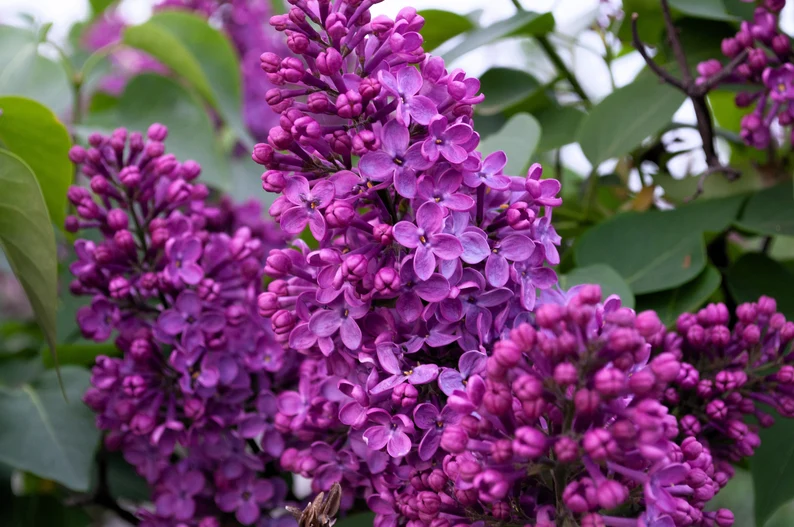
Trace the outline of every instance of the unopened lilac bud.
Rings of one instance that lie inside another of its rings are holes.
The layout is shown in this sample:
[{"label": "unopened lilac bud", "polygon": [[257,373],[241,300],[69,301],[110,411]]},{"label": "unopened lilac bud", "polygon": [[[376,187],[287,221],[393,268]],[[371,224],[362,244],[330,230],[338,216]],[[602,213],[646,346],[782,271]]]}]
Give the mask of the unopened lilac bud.
[{"label": "unopened lilac bud", "polygon": [[644,311],[638,314],[635,320],[635,327],[643,337],[648,338],[659,332],[663,326],[656,312],[648,310],[650,311]]},{"label": "unopened lilac bud", "polygon": [[183,178],[187,181],[191,181],[199,177],[201,173],[201,165],[197,162],[193,160],[188,160],[181,164],[181,169],[180,173]]},{"label": "unopened lilac bud", "polygon": [[597,372],[594,377],[594,387],[602,396],[609,397],[616,397],[622,393],[626,382],[626,378],[625,374],[616,368],[612,367],[605,367]]},{"label": "unopened lilac bud", "polygon": [[399,291],[401,284],[399,273],[392,267],[382,267],[375,275],[373,285],[375,291],[384,296],[390,296],[395,294]]},{"label": "unopened lilac bud", "polygon": [[724,55],[729,58],[733,58],[737,56],[741,51],[742,47],[738,41],[734,38],[724,38],[721,43],[721,50]]},{"label": "unopened lilac bud", "polygon": [[74,233],[78,232],[80,228],[80,221],[76,216],[70,215],[65,218],[65,229],[67,232]]},{"label": "unopened lilac bud", "polygon": [[154,141],[163,142],[167,138],[168,132],[167,127],[159,123],[154,123],[148,128],[147,132],[147,136],[150,140]]},{"label": "unopened lilac bud", "polygon": [[292,135],[281,127],[272,127],[268,134],[268,141],[275,149],[282,150],[286,150],[294,141]]},{"label": "unopened lilac bud", "polygon": [[502,366],[507,369],[516,366],[521,359],[522,355],[521,351],[516,344],[509,340],[500,340],[494,345],[493,354],[493,358]]},{"label": "unopened lilac bud", "polygon": [[332,38],[334,42],[339,42],[348,34],[347,19],[341,12],[336,12],[330,14],[326,20],[325,25],[328,35]]},{"label": "unopened lilac bud", "polygon": [[749,324],[742,332],[742,337],[743,341],[749,345],[753,345],[757,344],[760,340],[761,335],[761,331],[759,327],[754,324]]},{"label": "unopened lilac bud", "polygon": [[74,145],[70,150],[68,154],[70,161],[74,164],[83,164],[86,160],[86,150],[82,146]]},{"label": "unopened lilac bud", "polygon": [[574,403],[577,413],[587,415],[592,414],[596,412],[600,403],[600,398],[597,392],[582,388],[576,392],[574,399]]},{"label": "unopened lilac bud", "polygon": [[112,188],[105,176],[97,175],[92,178],[90,182],[90,186],[93,192],[100,196],[106,195],[110,192]]},{"label": "unopened lilac bud", "polygon": [[337,113],[341,118],[352,119],[361,115],[363,110],[362,97],[357,91],[349,90],[345,93],[341,94],[337,97],[336,105]]},{"label": "unopened lilac bud", "polygon": [[286,335],[294,328],[295,322],[294,315],[289,311],[283,309],[276,312],[271,318],[271,323],[273,330],[276,335]]},{"label": "unopened lilac bud", "polygon": [[129,295],[130,291],[130,285],[126,278],[120,276],[112,278],[108,286],[110,294],[112,298],[120,299],[125,297]]},{"label": "unopened lilac bud", "polygon": [[344,228],[349,226],[355,218],[357,214],[356,210],[349,201],[336,200],[331,202],[331,203],[325,211],[325,218],[330,228]]},{"label": "unopened lilac bud", "polygon": [[392,226],[387,224],[378,224],[373,227],[373,235],[375,240],[379,241],[381,245],[390,245],[393,240],[392,230]]},{"label": "unopened lilac bud", "polygon": [[458,454],[464,452],[469,438],[465,430],[460,425],[449,425],[444,428],[441,440],[441,448],[453,454]]},{"label": "unopened lilac bud", "polygon": [[307,105],[310,111],[314,113],[327,113],[331,107],[331,104],[327,96],[322,92],[317,92],[310,94],[307,98]]},{"label": "unopened lilac bud", "polygon": [[779,34],[774,36],[771,43],[771,47],[776,54],[781,57],[786,57],[791,54],[791,46],[790,41],[787,35]]},{"label": "unopened lilac bud", "polygon": [[352,254],[343,261],[341,268],[341,272],[344,279],[350,282],[355,282],[361,280],[366,274],[369,261],[363,254]]},{"label": "unopened lilac bud", "polygon": [[568,362],[563,362],[554,367],[553,376],[555,382],[562,387],[566,387],[575,384],[578,379],[578,372],[575,366]]},{"label": "unopened lilac bud", "polygon": [[119,172],[119,179],[123,185],[129,188],[133,188],[137,187],[140,183],[142,178],[139,170],[137,166],[132,165],[124,168]]},{"label": "unopened lilac bud", "polygon": [[579,450],[576,441],[566,436],[558,438],[554,445],[553,450],[557,460],[563,463],[571,463],[575,461],[579,458]]},{"label": "unopened lilac bud", "polygon": [[734,525],[735,519],[733,512],[728,509],[719,509],[714,517],[714,521],[717,527],[730,527]]},{"label": "unopened lilac bud", "polygon": [[667,352],[659,355],[652,360],[650,364],[651,369],[656,377],[664,383],[668,383],[674,381],[678,376],[680,369],[680,363],[672,353]]},{"label": "unopened lilac bud", "polygon": [[309,47],[310,43],[309,39],[303,34],[298,32],[288,31],[287,34],[287,45],[290,50],[294,53],[300,55],[306,53]]},{"label": "unopened lilac bud", "polygon": [[367,152],[376,150],[380,148],[381,144],[379,137],[371,131],[367,130],[363,130],[355,136],[354,135],[352,142],[353,152],[357,155],[361,156],[367,153]]},{"label": "unopened lilac bud", "polygon": [[748,56],[747,63],[752,70],[756,72],[761,72],[767,67],[768,63],[768,59],[766,54],[763,49],[750,49]]},{"label": "unopened lilac bud", "polygon": [[268,192],[279,193],[283,191],[286,187],[286,180],[282,171],[274,170],[268,170],[262,174],[261,179],[263,189]]},{"label": "unopened lilac bud", "polygon": [[150,358],[152,353],[152,347],[149,341],[145,339],[138,338],[133,341],[130,346],[130,352],[133,358],[138,361],[144,361]]},{"label": "unopened lilac bud", "polygon": [[483,399],[483,403],[488,411],[495,415],[503,415],[511,408],[512,402],[511,390],[504,384],[490,378],[486,380],[486,390]]},{"label": "unopened lilac bud", "polygon": [[548,450],[548,439],[546,435],[535,427],[525,426],[517,429],[515,433],[515,438],[513,441],[513,452],[517,455],[527,459],[535,459],[543,455]]},{"label": "unopened lilac bud", "polygon": [[270,52],[266,52],[260,55],[260,65],[263,71],[267,73],[276,73],[279,69],[281,65],[281,59],[274,53]]},{"label": "unopened lilac bud", "polygon": [[265,273],[272,278],[283,278],[292,268],[292,261],[286,253],[279,249],[272,249],[270,252],[265,264]]},{"label": "unopened lilac bud", "polygon": [[536,217],[535,211],[529,207],[527,203],[523,201],[512,203],[505,212],[507,221],[511,228],[518,230],[524,230],[530,228],[533,224]]},{"label": "unopened lilac bud", "polygon": [[431,489],[438,492],[444,489],[446,485],[449,480],[442,470],[438,469],[434,469],[428,477],[428,483]]},{"label": "unopened lilac bud", "polygon": [[623,503],[628,498],[628,490],[625,486],[614,480],[608,480],[599,483],[596,487],[597,493],[597,499],[600,506],[604,509],[614,509]]},{"label": "unopened lilac bud", "polygon": [[113,239],[117,247],[123,252],[127,254],[134,254],[136,250],[136,246],[134,238],[131,232],[125,229],[121,229],[114,233]]},{"label": "unopened lilac bud", "polygon": [[415,386],[411,384],[406,383],[396,386],[392,392],[391,400],[394,405],[403,409],[410,409],[416,405],[419,393]]},{"label": "unopened lilac bud", "polygon": [[273,148],[269,145],[265,143],[259,143],[255,145],[252,154],[252,160],[258,164],[263,165],[267,165],[271,163],[273,159],[274,153]]},{"label": "unopened lilac bud", "polygon": [[114,231],[118,231],[127,228],[129,221],[127,213],[120,209],[113,209],[108,212],[106,220],[109,228]]},{"label": "unopened lilac bud", "polygon": [[331,47],[324,51],[319,53],[316,59],[317,68],[321,74],[331,76],[339,73],[343,63],[342,55],[335,48]]},{"label": "unopened lilac bud", "polygon": [[420,513],[434,518],[438,513],[441,507],[441,500],[436,492],[423,491],[418,493],[416,497],[417,509]]}]

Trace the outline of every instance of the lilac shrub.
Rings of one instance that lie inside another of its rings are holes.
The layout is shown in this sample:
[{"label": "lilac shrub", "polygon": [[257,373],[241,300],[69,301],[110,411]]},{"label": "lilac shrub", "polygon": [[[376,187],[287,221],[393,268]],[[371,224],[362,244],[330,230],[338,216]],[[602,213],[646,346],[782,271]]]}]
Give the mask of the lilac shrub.
[{"label": "lilac shrub", "polygon": [[282,242],[274,226],[261,220],[261,210],[256,201],[239,207],[225,200],[212,205],[207,187],[196,181],[201,169],[194,161],[179,162],[164,150],[167,128],[152,124],[146,138],[120,128],[107,137],[92,134],[88,150],[75,145],[69,155],[90,180],[90,189],[74,185],[67,195],[77,214],[67,218],[67,229],[72,232],[98,231],[99,238],[78,239],[75,246],[78,259],[72,264],[72,294],[91,296],[91,303],[76,313],[84,337],[100,342],[113,338],[122,358],[99,357],[93,370],[91,389],[85,394],[85,402],[97,413],[97,426],[104,431],[106,448],[119,451],[151,485],[154,510],[140,511],[144,526],[218,527],[223,519],[234,517],[241,525],[283,525],[265,512],[283,507],[289,490],[276,465],[288,441],[275,427],[278,393],[297,382],[300,356],[282,350],[269,327],[256,313],[256,298],[261,289],[263,267],[268,250]]}]

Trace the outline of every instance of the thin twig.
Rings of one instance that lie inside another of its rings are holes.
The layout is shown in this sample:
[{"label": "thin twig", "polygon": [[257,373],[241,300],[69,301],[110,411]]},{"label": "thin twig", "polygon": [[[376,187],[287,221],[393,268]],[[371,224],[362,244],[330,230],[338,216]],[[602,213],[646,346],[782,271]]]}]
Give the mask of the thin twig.
[{"label": "thin twig", "polygon": [[706,178],[710,175],[716,173],[722,173],[730,180],[735,180],[740,174],[737,170],[722,164],[716,152],[712,119],[706,98],[707,92],[720,81],[728,77],[742,61],[738,56],[717,75],[702,85],[698,85],[693,78],[686,55],[679,38],[678,31],[674,25],[667,0],[660,0],[668,38],[677,62],[681,70],[682,80],[677,79],[656,63],[648,56],[640,39],[637,28],[637,20],[638,16],[635,12],[632,17],[632,34],[634,46],[638,50],[648,66],[655,73],[664,81],[672,85],[689,97],[692,102],[697,120],[697,128],[702,140],[702,148],[706,158],[707,168],[699,177],[696,193],[686,201],[695,199],[703,193]]},{"label": "thin twig", "polygon": [[745,49],[738,55],[727,65],[715,75],[710,77],[702,84],[698,86],[698,90],[705,95],[733,73],[735,69],[745,61],[749,51]]},{"label": "thin twig", "polygon": [[686,87],[675,77],[659,65],[649,56],[646,49],[639,36],[637,25],[638,13],[633,13],[631,23],[633,45],[643,58],[650,69],[665,82],[674,86],[681,91],[686,91]]}]

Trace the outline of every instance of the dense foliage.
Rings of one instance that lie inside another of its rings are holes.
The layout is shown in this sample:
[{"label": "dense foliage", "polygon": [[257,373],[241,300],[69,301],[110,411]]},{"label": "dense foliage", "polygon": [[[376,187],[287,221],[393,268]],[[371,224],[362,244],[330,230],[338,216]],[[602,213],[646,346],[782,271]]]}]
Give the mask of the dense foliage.
[{"label": "dense foliage", "polygon": [[[322,525],[432,526],[637,527],[788,525],[792,521],[794,405],[792,270],[794,225],[790,166],[794,89],[791,44],[782,24],[785,0],[605,1],[575,30],[515,2],[516,15],[483,27],[477,15],[355,1],[163,0],[143,24],[129,25],[114,2],[91,1],[92,18],[74,26],[66,43],[32,20],[0,28],[0,239],[6,261],[0,306],[0,459],[4,526],[86,526],[118,521],[149,527],[201,527]],[[476,78],[460,68],[480,50],[506,49],[527,68],[492,67]],[[580,68],[581,53],[609,79],[610,93],[600,94]],[[620,88],[615,78],[630,55],[647,66]]]}]

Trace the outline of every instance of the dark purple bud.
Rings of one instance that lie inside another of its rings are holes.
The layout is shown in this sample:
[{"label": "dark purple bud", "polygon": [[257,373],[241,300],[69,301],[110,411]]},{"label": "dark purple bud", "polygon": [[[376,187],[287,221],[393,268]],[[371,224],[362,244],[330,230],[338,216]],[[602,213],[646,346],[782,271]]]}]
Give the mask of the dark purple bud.
[{"label": "dark purple bud", "polygon": [[343,56],[334,48],[328,48],[327,50],[319,53],[316,59],[316,65],[321,74],[331,76],[339,73],[343,63]]},{"label": "dark purple bud", "polygon": [[160,123],[154,123],[148,128],[147,135],[148,138],[153,141],[162,142],[167,138],[168,132],[168,128]]},{"label": "dark purple bud", "polygon": [[259,294],[257,303],[260,316],[267,318],[272,316],[279,308],[278,297],[275,293],[268,292]]},{"label": "dark purple bud", "polygon": [[553,372],[553,377],[555,382],[562,387],[566,387],[575,384],[578,379],[578,372],[575,366],[568,362],[562,362],[556,366]]},{"label": "dark purple bud", "polygon": [[280,69],[278,73],[283,77],[286,82],[293,83],[297,83],[304,77],[304,70],[303,63],[298,59],[293,57],[289,57],[282,60]]},{"label": "dark purple bud", "polygon": [[674,381],[677,377],[681,366],[679,360],[671,353],[667,352],[659,355],[651,361],[650,366],[655,376],[664,383],[668,383]]},{"label": "dark purple bud", "polygon": [[274,127],[269,131],[268,138],[269,143],[277,150],[285,150],[293,143],[294,139],[290,133],[279,126],[280,127]]},{"label": "dark purple bud", "polygon": [[768,63],[768,59],[766,54],[763,49],[751,49],[748,55],[747,63],[752,70],[759,73],[763,71],[767,67]]},{"label": "dark purple bud", "polygon": [[273,159],[274,153],[273,148],[269,145],[265,143],[259,143],[255,145],[252,154],[252,158],[255,163],[265,166],[271,163]]},{"label": "dark purple bud", "polygon": [[281,335],[286,337],[295,325],[295,319],[293,314],[289,311],[282,309],[274,314],[271,319],[271,325],[274,332],[277,336]]},{"label": "dark purple bud", "polygon": [[433,517],[437,515],[441,507],[441,501],[439,497],[435,492],[424,491],[419,493],[416,497],[417,509],[420,513]]},{"label": "dark purple bud", "polygon": [[345,259],[341,267],[341,272],[344,279],[350,282],[355,282],[361,280],[366,274],[369,261],[363,254],[352,254]]},{"label": "dark purple bud", "polygon": [[373,234],[376,241],[380,242],[381,245],[390,245],[393,240],[392,230],[392,226],[387,224],[378,224],[373,227]]},{"label": "dark purple bud", "polygon": [[510,340],[502,340],[495,343],[493,350],[493,357],[504,369],[509,369],[517,365],[521,359],[522,355],[521,351],[517,345]]},{"label": "dark purple bud", "polygon": [[401,281],[398,272],[392,267],[382,267],[375,275],[373,285],[375,291],[384,296],[390,296],[396,294],[399,290],[401,286]]},{"label": "dark purple bud", "polygon": [[123,168],[119,173],[119,178],[122,184],[129,188],[133,188],[137,187],[140,183],[142,178],[139,170],[137,166],[132,165]]},{"label": "dark purple bud", "polygon": [[109,193],[112,187],[105,177],[100,175],[97,175],[91,178],[90,185],[92,191],[98,195],[103,196]]},{"label": "dark purple bud", "polygon": [[350,225],[355,218],[357,213],[355,209],[351,203],[347,201],[336,200],[331,202],[325,212],[325,217],[326,221],[331,228],[344,228]]},{"label": "dark purple bud", "polygon": [[623,485],[613,480],[607,480],[599,483],[596,487],[598,503],[602,509],[614,509],[623,503],[628,498],[628,489]]},{"label": "dark purple bud", "polygon": [[526,202],[520,201],[512,204],[509,207],[506,211],[506,218],[511,228],[518,230],[525,230],[531,227],[536,217],[536,213]]},{"label": "dark purple bud", "polygon": [[75,164],[81,164],[85,162],[86,158],[86,150],[82,147],[78,145],[74,145],[70,150],[68,155],[71,162]]},{"label": "dark purple bud", "polygon": [[357,91],[349,90],[347,92],[338,96],[336,103],[337,114],[343,118],[350,119],[360,116],[364,107],[362,103],[362,97]]},{"label": "dark purple bud", "polygon": [[511,408],[512,402],[512,398],[510,390],[507,385],[490,378],[486,380],[486,390],[483,399],[483,404],[488,411],[495,415],[503,415]]},{"label": "dark purple bud", "polygon": [[92,147],[97,148],[104,144],[105,139],[103,135],[97,132],[89,134],[88,141]]},{"label": "dark purple bud", "polygon": [[349,155],[351,151],[352,142],[350,137],[346,131],[342,130],[337,130],[332,133],[325,136],[324,139],[329,142],[333,151],[340,155]]},{"label": "dark purple bud", "polygon": [[735,38],[741,49],[748,48],[753,45],[753,38],[751,34],[749,25],[746,21],[741,23],[741,30],[736,34]]},{"label": "dark purple bud", "polygon": [[714,517],[714,520],[717,526],[718,527],[730,527],[734,525],[735,518],[733,513],[728,509],[719,509]]},{"label": "dark purple bud", "polygon": [[378,150],[381,146],[381,142],[378,136],[373,132],[369,130],[362,130],[361,132],[353,137],[352,144],[353,153],[359,156],[362,156],[370,151]]},{"label": "dark purple bud", "polygon": [[304,54],[308,50],[310,42],[308,38],[304,34],[297,32],[289,31],[285,34],[287,34],[287,45],[290,50],[294,53],[300,55]]},{"label": "dark purple bud", "polygon": [[393,404],[403,409],[409,409],[416,405],[419,394],[417,389],[414,385],[407,383],[396,386],[393,391],[391,398]]},{"label": "dark purple bud", "polygon": [[262,174],[261,179],[263,189],[268,192],[279,193],[285,189],[286,183],[283,172],[276,170],[268,170]]},{"label": "dark purple bud", "polygon": [[517,398],[522,402],[533,401],[540,398],[543,393],[543,386],[540,380],[533,376],[529,375],[522,375],[513,381],[512,388]]},{"label": "dark purple bud", "polygon": [[734,58],[741,52],[742,48],[741,44],[734,38],[726,38],[722,40],[721,46],[721,50],[724,55],[729,58]]},{"label": "dark purple bud", "polygon": [[67,232],[74,233],[78,232],[80,228],[80,221],[76,216],[70,215],[65,218],[65,229]]},{"label": "dark purple bud", "polygon": [[575,393],[574,400],[574,405],[578,414],[588,415],[596,412],[600,403],[600,398],[597,392],[582,388]]},{"label": "dark purple bud", "polygon": [[548,448],[548,439],[546,435],[535,427],[525,426],[517,429],[515,433],[515,438],[513,441],[513,452],[517,455],[527,459],[535,459],[545,454]]},{"label": "dark purple bud", "polygon": [[326,113],[330,110],[331,104],[327,96],[322,92],[316,92],[309,95],[307,99],[307,105],[310,111],[317,113]]},{"label": "dark purple bud", "polygon": [[616,397],[622,393],[626,382],[626,378],[625,374],[616,368],[612,367],[605,367],[597,372],[594,377],[594,387],[601,395],[609,398]]},{"label": "dark purple bud", "polygon": [[113,209],[108,212],[107,217],[107,221],[108,227],[114,231],[118,231],[127,228],[129,221],[129,219],[126,212],[120,209]]},{"label": "dark purple bud", "polygon": [[569,437],[563,436],[558,438],[553,447],[554,453],[558,461],[565,463],[571,463],[575,461],[579,458],[579,450],[576,441]]},{"label": "dark purple bud", "polygon": [[191,181],[199,177],[201,173],[201,166],[198,162],[191,160],[186,160],[181,166],[181,176],[187,181]]},{"label": "dark purple bud", "polygon": [[745,343],[751,346],[757,344],[760,340],[761,335],[761,331],[759,327],[754,324],[749,324],[742,332],[742,338]]},{"label": "dark purple bud", "polygon": [[[279,69],[281,65],[281,60],[275,53],[269,52],[264,52],[260,57],[260,65],[263,71],[267,73],[276,73]],[[273,19],[273,18],[271,18],[271,24]]]},{"label": "dark purple bud", "polygon": [[267,258],[264,271],[269,276],[273,278],[281,278],[287,275],[292,268],[292,261],[286,253],[279,249],[272,249]]},{"label": "dark purple bud", "polygon": [[453,454],[459,454],[465,451],[469,438],[467,433],[460,425],[449,425],[444,428],[441,440],[441,448]]},{"label": "dark purple bud", "polygon": [[381,85],[375,77],[367,77],[361,81],[358,88],[359,92],[364,100],[367,101],[371,100],[378,96],[381,90]]}]

